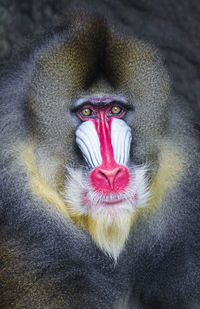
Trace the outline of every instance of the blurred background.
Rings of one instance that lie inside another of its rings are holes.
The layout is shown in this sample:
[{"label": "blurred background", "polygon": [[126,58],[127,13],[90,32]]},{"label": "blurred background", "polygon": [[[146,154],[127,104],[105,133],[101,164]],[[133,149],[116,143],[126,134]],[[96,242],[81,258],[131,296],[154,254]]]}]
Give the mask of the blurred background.
[{"label": "blurred background", "polygon": [[159,48],[165,60],[165,63],[172,78],[172,83],[175,93],[183,100],[187,100],[192,108],[195,112],[196,122],[200,122],[200,0],[96,0],[0,0],[0,69],[8,60],[13,53],[21,47],[28,44],[28,38],[33,38],[59,24],[63,14],[72,7],[86,7],[91,6],[102,7],[111,14],[113,14],[119,23],[123,25],[128,31],[132,31],[140,39],[150,42],[154,45]]}]

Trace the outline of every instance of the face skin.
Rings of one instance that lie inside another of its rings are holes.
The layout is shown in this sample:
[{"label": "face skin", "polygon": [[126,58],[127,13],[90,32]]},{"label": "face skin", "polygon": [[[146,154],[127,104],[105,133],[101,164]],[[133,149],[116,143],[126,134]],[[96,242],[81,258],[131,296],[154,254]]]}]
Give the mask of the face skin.
[{"label": "face skin", "polygon": [[[130,127],[125,122],[124,118],[128,112],[128,106],[114,97],[91,97],[85,102],[81,102],[81,105],[76,108],[76,116],[82,121],[76,131],[76,142],[80,149],[87,164],[87,169],[69,169],[69,179],[66,184],[65,194],[67,202],[69,203],[72,215],[84,216],[88,216],[88,227],[90,232],[98,245],[105,251],[116,259],[123,247],[130,230],[136,208],[145,206],[148,197],[146,176],[146,168],[143,166],[131,166],[129,153],[131,144],[132,136]],[[109,241],[110,235],[112,235]]]}]

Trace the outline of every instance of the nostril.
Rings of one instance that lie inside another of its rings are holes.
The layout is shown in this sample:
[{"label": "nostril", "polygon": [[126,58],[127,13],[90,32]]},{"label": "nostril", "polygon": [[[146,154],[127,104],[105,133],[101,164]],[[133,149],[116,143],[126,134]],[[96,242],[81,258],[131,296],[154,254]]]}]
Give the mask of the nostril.
[{"label": "nostril", "polygon": [[118,168],[115,175],[115,179],[118,175],[119,176],[123,173],[121,168]]},{"label": "nostril", "polygon": [[107,175],[106,171],[102,170],[98,170],[96,174],[96,177],[100,180],[105,181],[109,184],[110,184],[109,180],[109,176]]}]

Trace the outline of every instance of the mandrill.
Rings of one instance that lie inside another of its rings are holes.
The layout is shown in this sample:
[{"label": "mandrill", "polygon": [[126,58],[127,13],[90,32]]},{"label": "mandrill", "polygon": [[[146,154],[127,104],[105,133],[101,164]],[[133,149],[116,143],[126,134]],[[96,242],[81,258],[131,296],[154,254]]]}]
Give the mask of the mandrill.
[{"label": "mandrill", "polygon": [[200,309],[200,154],[198,135],[189,119],[187,106],[175,97],[171,89],[169,76],[156,50],[133,36],[127,34],[101,13],[80,13],[74,13],[69,22],[45,37],[33,47],[21,61],[2,76],[0,84],[1,171],[0,176],[0,309],[7,309],[61,309]]}]

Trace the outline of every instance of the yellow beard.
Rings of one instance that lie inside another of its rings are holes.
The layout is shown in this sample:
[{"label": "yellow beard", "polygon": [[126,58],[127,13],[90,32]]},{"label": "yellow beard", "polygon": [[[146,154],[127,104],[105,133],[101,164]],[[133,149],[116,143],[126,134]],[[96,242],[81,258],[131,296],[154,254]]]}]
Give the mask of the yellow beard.
[{"label": "yellow beard", "polygon": [[90,233],[94,240],[100,248],[115,259],[115,262],[119,255],[122,250],[127,239],[132,225],[133,218],[133,214],[125,210],[121,212],[116,216],[108,219],[105,214],[98,214],[94,216],[89,215],[88,220],[88,229]]}]

